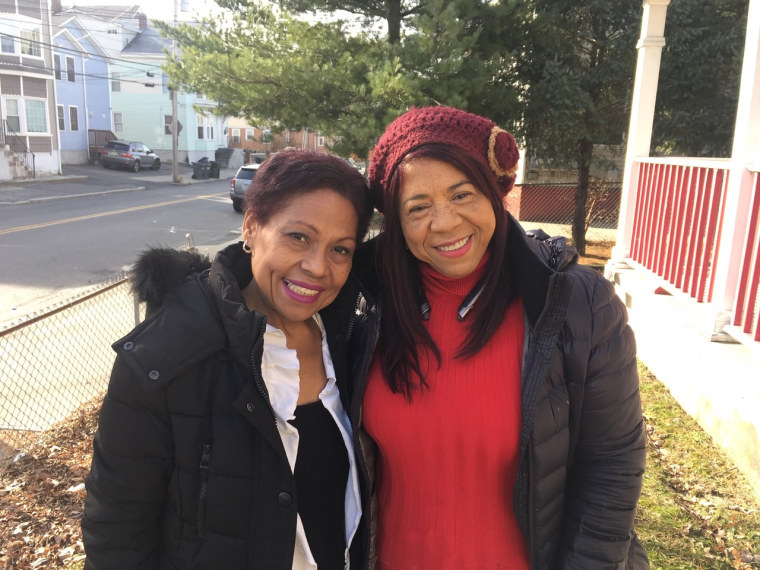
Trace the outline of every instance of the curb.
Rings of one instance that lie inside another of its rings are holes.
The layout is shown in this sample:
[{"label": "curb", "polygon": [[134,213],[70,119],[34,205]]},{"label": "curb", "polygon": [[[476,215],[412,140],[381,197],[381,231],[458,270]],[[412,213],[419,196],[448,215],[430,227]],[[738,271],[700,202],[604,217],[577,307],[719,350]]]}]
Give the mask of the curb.
[{"label": "curb", "polygon": [[72,182],[90,179],[88,175],[71,175],[67,176],[61,175],[62,176],[50,177],[46,177],[25,179],[7,180],[0,181],[0,188],[7,186],[20,186],[37,183],[50,184],[54,184],[64,182]]},{"label": "curb", "polygon": [[111,194],[138,191],[143,191],[147,188],[140,186],[130,188],[101,191],[64,195],[53,196],[38,198],[33,198],[11,202],[0,202],[0,206],[4,206],[27,205],[35,203],[39,203],[91,196],[101,196]]}]

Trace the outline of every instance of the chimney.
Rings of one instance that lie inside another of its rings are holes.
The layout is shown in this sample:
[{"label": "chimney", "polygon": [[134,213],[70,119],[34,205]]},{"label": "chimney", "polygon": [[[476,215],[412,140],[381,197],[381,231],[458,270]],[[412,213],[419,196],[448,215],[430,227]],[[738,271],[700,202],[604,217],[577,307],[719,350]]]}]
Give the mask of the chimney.
[{"label": "chimney", "polygon": [[62,5],[61,0],[52,0],[51,10],[53,14],[59,13],[63,12],[63,8]]},{"label": "chimney", "polygon": [[148,20],[146,15],[142,13],[138,13],[139,29],[143,30],[147,29],[148,25]]}]

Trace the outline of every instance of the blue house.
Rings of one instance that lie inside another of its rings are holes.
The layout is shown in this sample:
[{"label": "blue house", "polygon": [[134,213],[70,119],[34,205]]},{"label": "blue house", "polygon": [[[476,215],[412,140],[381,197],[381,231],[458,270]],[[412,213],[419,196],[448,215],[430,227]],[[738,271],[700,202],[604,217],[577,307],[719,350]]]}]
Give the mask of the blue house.
[{"label": "blue house", "polygon": [[53,15],[53,52],[56,97],[56,117],[60,141],[62,164],[81,164],[95,158],[89,156],[88,133],[90,129],[108,131],[112,129],[109,75],[109,59],[107,53],[77,17],[69,14]]},{"label": "blue house", "polygon": [[[64,9],[59,1],[53,1],[53,10],[57,19],[56,32],[60,42],[61,76],[58,85],[59,112],[63,113],[61,143],[69,157],[65,161],[83,161],[82,148],[86,149],[87,142],[82,140],[83,132],[71,130],[70,108],[77,108],[83,98],[87,108],[88,128],[93,135],[95,130],[118,138],[142,142],[158,153],[164,163],[172,161],[173,151],[171,129],[173,110],[167,77],[162,68],[172,47],[170,40],[161,37],[156,29],[149,26],[147,17],[141,12],[138,5],[121,6],[110,4],[95,6],[74,6]],[[205,156],[213,158],[216,149],[227,144],[227,119],[215,115],[217,104],[200,94],[179,92],[177,104],[178,136],[178,161],[195,161]],[[73,65],[75,80],[80,64],[85,70],[83,77],[86,81],[79,88],[67,79],[66,65]],[[78,63],[76,54],[68,50],[75,49],[86,56]],[[75,110],[79,117],[79,128],[82,129],[82,113]],[[72,62],[63,61],[70,55]]]}]

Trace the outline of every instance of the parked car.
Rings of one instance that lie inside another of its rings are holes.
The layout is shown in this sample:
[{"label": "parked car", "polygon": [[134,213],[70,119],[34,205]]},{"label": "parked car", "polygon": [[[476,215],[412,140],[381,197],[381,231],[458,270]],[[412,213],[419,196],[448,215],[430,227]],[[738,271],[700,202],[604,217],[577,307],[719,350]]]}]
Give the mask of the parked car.
[{"label": "parked car", "polygon": [[230,187],[229,191],[233,206],[233,209],[237,212],[243,212],[243,196],[250,185],[260,164],[256,163],[252,163],[241,166],[237,172],[234,178],[231,179]]},{"label": "parked car", "polygon": [[118,139],[114,139],[106,142],[100,155],[100,159],[104,168],[109,168],[113,166],[124,167],[128,168],[135,172],[139,172],[140,169],[149,167],[154,170],[160,169],[161,165],[159,156],[144,144],[139,142],[131,142]]}]

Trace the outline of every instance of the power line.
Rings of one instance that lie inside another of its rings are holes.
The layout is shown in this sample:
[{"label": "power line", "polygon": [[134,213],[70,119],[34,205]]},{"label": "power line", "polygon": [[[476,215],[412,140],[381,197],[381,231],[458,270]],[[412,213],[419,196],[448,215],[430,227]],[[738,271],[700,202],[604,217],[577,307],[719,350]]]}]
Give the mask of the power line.
[{"label": "power line", "polygon": [[115,62],[129,64],[122,67],[131,68],[137,71],[146,71],[146,67],[152,70],[162,71],[160,65],[152,64],[144,64],[129,60],[94,54],[88,52],[62,46],[41,41],[31,40],[12,34],[2,33],[1,35],[12,38],[28,44],[33,44],[40,45],[55,51],[80,55],[87,55],[101,60],[107,63]]}]

